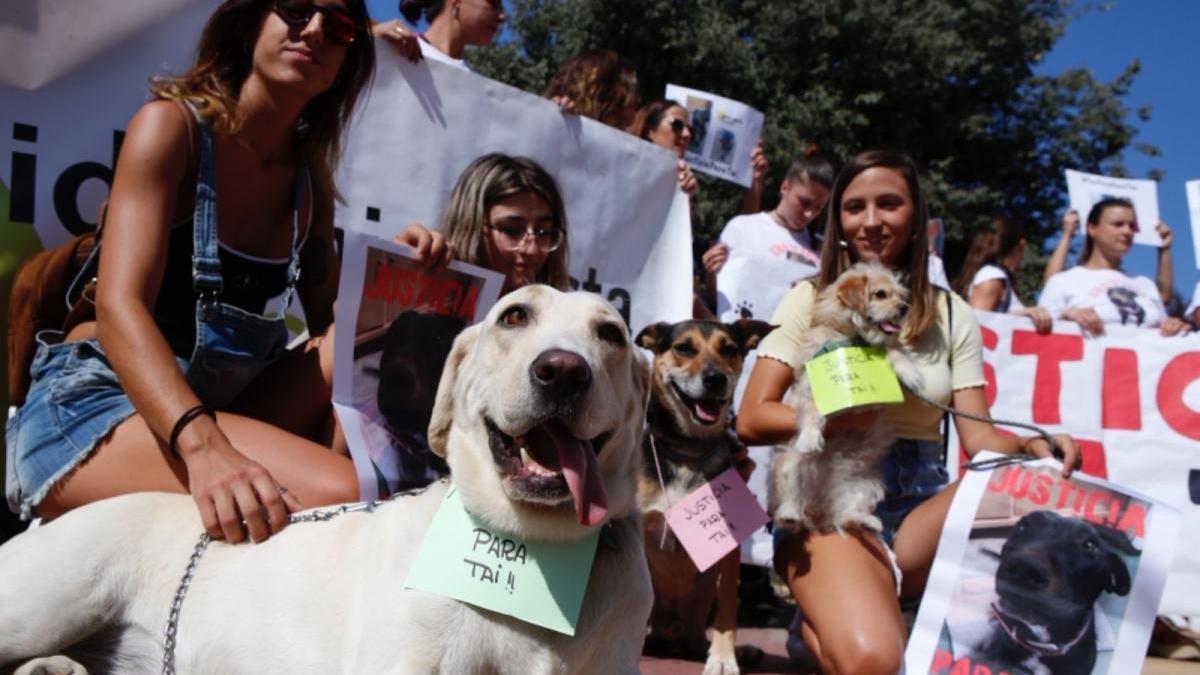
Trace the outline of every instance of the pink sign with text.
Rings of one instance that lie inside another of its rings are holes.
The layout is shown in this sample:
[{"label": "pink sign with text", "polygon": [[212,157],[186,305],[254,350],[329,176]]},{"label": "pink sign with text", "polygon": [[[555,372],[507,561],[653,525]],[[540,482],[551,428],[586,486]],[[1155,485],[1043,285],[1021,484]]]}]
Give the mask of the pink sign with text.
[{"label": "pink sign with text", "polygon": [[736,470],[731,467],[667,510],[665,517],[672,530],[683,545],[699,571],[705,571],[768,522],[769,518]]}]

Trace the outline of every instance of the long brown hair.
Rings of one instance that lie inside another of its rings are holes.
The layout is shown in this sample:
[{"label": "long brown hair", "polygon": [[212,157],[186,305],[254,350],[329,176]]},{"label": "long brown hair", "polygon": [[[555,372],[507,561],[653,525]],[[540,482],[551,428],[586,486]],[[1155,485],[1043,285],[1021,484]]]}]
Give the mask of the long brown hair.
[{"label": "long brown hair", "polygon": [[951,284],[951,288],[961,296],[969,300],[967,296],[967,290],[971,285],[978,271],[994,257],[998,244],[998,238],[996,232],[991,229],[982,229],[975,232],[970,242],[966,256],[958,274]]},{"label": "long brown hair", "polygon": [[845,239],[841,216],[842,199],[848,186],[858,175],[871,168],[880,167],[897,171],[905,180],[913,205],[910,242],[898,269],[905,275],[910,294],[910,308],[902,335],[903,339],[910,344],[922,335],[936,320],[937,310],[932,286],[928,278],[927,207],[920,188],[917,167],[907,155],[891,151],[873,150],[864,152],[850,159],[842,168],[834,182],[830,198],[817,285],[819,291],[832,284],[845,270],[858,261],[858,257]]},{"label": "long brown hair", "polygon": [[1082,265],[1088,262],[1094,247],[1094,241],[1087,228],[1090,225],[1098,225],[1105,211],[1110,208],[1117,207],[1123,207],[1134,211],[1136,219],[1136,211],[1131,200],[1121,197],[1105,197],[1094,204],[1089,211],[1084,227],[1085,243],[1076,264]]},{"label": "long brown hair", "polygon": [[649,134],[660,125],[667,111],[677,107],[687,112],[685,108],[676,101],[668,99],[658,99],[645,104],[640,108],[628,132],[644,140],[649,140]]},{"label": "long brown hair", "polygon": [[633,65],[611,49],[593,49],[580,52],[564,62],[541,95],[546,98],[561,96],[572,99],[577,113],[623,130],[620,118],[622,111],[637,106],[640,100],[637,73]]},{"label": "long brown hair", "polygon": [[445,236],[457,260],[487,267],[484,231],[488,223],[488,210],[501,199],[523,193],[532,193],[545,201],[551,212],[555,227],[563,230],[563,244],[549,254],[534,280],[561,290],[568,290],[570,281],[568,273],[569,233],[564,204],[557,184],[549,173],[531,158],[493,153],[478,157],[463,171],[451,192],[439,229]]},{"label": "long brown hair", "polygon": [[[252,70],[254,48],[265,19],[273,7],[273,0],[226,0],[216,9],[203,28],[196,50],[196,62],[188,71],[176,77],[152,78],[150,90],[153,96],[162,99],[186,101],[194,106],[198,114],[209,121],[216,134],[235,134],[244,122],[237,113],[237,100],[243,85]],[[360,94],[372,77],[375,60],[374,43],[369,30],[369,17],[363,0],[345,0],[345,5],[356,26],[355,40],[347,48],[347,53],[334,82],[327,90],[308,101],[297,124],[297,150],[302,161],[322,173],[333,169],[340,157],[342,136]]]}]

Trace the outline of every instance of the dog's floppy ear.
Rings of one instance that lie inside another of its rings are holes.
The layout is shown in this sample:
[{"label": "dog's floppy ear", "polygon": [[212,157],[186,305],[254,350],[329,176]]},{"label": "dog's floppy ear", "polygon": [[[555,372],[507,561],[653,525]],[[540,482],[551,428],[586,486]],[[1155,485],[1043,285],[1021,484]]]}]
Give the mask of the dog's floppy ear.
[{"label": "dog's floppy ear", "polygon": [[751,319],[740,319],[731,324],[727,324],[744,353],[756,348],[762,339],[777,327],[767,322]]},{"label": "dog's floppy ear", "polygon": [[661,353],[669,347],[671,334],[671,328],[672,324],[665,322],[660,322],[648,325],[640,331],[634,340],[636,344],[657,354]]},{"label": "dog's floppy ear", "polygon": [[866,309],[866,288],[867,280],[865,275],[857,272],[846,272],[837,282],[837,298],[842,305],[860,313]]},{"label": "dog's floppy ear", "polygon": [[462,364],[477,342],[482,325],[477,324],[467,328],[457,335],[447,359],[439,383],[427,435],[428,446],[439,456],[446,458],[448,435],[454,416],[454,404],[456,384]]},{"label": "dog's floppy ear", "polygon": [[1112,528],[1093,524],[1092,528],[1101,540],[1106,550],[1106,559],[1109,570],[1109,578],[1105,585],[1105,591],[1123,596],[1129,593],[1131,586],[1131,578],[1127,565],[1116,551],[1132,555],[1141,553],[1133,545],[1129,537],[1122,532]]},{"label": "dog's floppy ear", "polygon": [[633,350],[631,356],[631,367],[635,398],[638,402],[642,413],[638,418],[644,422],[645,412],[649,404],[650,396],[651,366],[639,351]]}]

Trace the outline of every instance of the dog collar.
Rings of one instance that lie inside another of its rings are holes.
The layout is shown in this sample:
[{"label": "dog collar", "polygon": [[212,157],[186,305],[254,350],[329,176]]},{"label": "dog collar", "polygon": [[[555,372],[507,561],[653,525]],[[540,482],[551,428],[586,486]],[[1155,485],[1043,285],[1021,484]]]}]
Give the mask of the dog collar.
[{"label": "dog collar", "polygon": [[1004,614],[994,601],[991,605],[992,612],[1001,628],[1014,642],[1028,650],[1043,656],[1056,657],[1064,655],[1081,641],[1092,624],[1093,614],[1089,612],[1082,626],[1075,636],[1067,642],[1060,645],[1050,642],[1044,642],[1024,639],[1017,635],[1016,628],[1011,623],[1028,623]]}]

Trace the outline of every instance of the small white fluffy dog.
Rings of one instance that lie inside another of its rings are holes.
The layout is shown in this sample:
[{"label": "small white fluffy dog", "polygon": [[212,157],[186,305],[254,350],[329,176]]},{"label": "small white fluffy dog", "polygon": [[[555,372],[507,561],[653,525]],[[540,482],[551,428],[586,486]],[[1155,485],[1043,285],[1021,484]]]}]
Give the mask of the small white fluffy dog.
[{"label": "small white fluffy dog", "polygon": [[[797,434],[788,445],[776,447],[767,497],[776,522],[785,528],[827,532],[858,526],[880,531],[882,524],[872,511],[885,492],[874,465],[885,454],[894,437],[882,415],[873,425],[824,437],[826,419],[814,405],[806,368],[799,366],[787,402],[797,409]],[[806,364],[824,345],[859,338],[871,345],[883,347],[901,383],[911,389],[920,387],[922,379],[900,341],[901,323],[908,309],[908,292],[895,273],[876,262],[859,262],[844,272],[834,283],[819,293],[814,301],[810,329],[802,336],[798,363]]]},{"label": "small white fluffy dog", "polygon": [[[175,661],[177,673],[262,674],[490,673],[495,674],[635,673],[653,598],[634,501],[649,375],[645,362],[636,355],[622,317],[596,295],[531,286],[502,298],[482,322],[457,337],[439,388],[429,434],[432,449],[446,456],[462,500],[471,512],[496,529],[534,540],[576,540],[604,526],[574,637],[404,586],[410,566],[448,486],[442,481],[419,495],[395,497],[372,513],[351,513],[318,523],[295,523],[261,545],[212,543],[199,563],[180,616]],[[139,494],[106,500],[72,512],[47,525],[27,531],[0,548],[0,672],[84,673],[79,661],[97,673],[148,673],[162,670],[164,632],[173,598],[202,527],[193,501],[185,495]],[[40,672],[30,659],[57,664]]]}]

